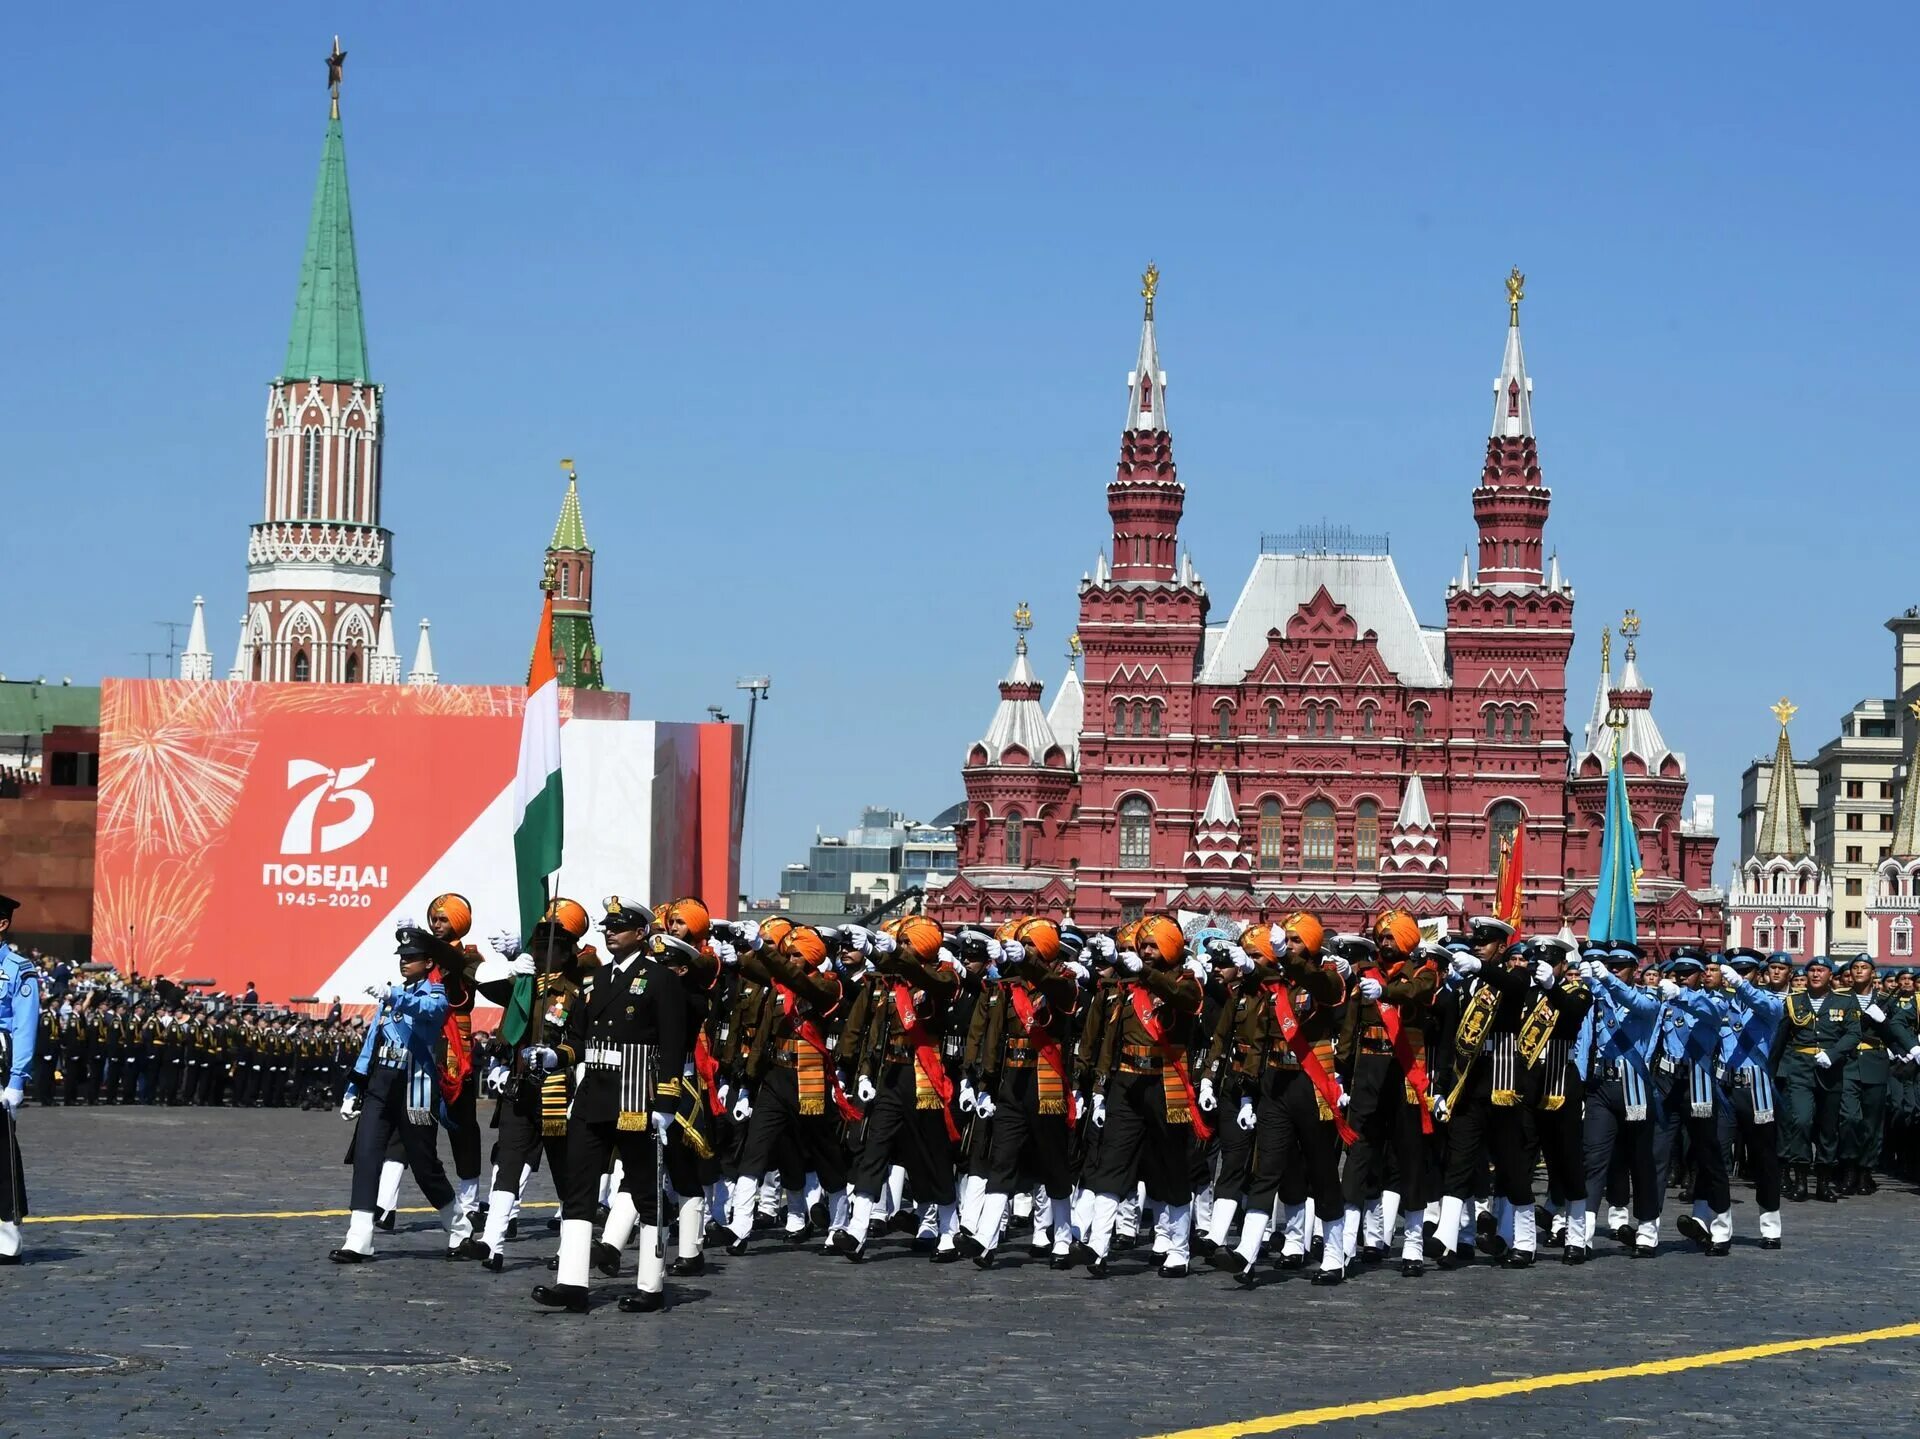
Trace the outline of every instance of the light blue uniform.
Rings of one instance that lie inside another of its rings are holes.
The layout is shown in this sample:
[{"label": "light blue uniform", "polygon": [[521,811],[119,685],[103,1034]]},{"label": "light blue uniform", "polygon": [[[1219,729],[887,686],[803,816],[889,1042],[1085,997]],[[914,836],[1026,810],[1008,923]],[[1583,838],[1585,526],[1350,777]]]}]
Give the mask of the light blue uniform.
[{"label": "light blue uniform", "polygon": [[[5,1035],[5,1089],[12,1095],[22,1094],[33,1071],[40,1013],[40,978],[36,967],[0,941],[0,1035]],[[0,1123],[0,1263],[19,1263],[20,1238],[18,1223],[28,1211],[16,1129],[10,1111]]]}]

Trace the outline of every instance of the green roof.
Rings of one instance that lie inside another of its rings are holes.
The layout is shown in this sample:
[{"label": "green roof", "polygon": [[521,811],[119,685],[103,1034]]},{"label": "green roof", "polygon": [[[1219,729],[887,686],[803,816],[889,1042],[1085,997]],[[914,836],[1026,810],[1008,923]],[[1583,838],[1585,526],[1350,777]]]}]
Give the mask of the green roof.
[{"label": "green roof", "polygon": [[341,124],[336,117],[329,122],[314,197],[283,378],[363,382],[370,380],[359,286]]},{"label": "green roof", "polygon": [[571,475],[549,549],[556,551],[589,551],[579,499],[576,480]]},{"label": "green roof", "polygon": [[559,652],[556,678],[562,686],[573,689],[592,690],[605,690],[601,650],[595,641],[591,617],[579,614],[554,616],[554,638]]},{"label": "green roof", "polygon": [[48,685],[34,682],[0,681],[0,734],[41,736],[56,725],[98,727],[100,720],[100,689],[96,686]]}]

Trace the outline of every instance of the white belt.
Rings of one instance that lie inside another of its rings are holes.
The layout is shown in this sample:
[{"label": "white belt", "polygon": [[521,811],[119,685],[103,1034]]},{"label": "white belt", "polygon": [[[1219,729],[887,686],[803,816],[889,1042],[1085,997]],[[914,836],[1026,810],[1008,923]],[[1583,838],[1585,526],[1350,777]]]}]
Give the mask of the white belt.
[{"label": "white belt", "polygon": [[590,1066],[597,1067],[618,1068],[621,1062],[621,1051],[617,1048],[588,1048],[585,1052],[585,1062]]},{"label": "white belt", "polygon": [[396,1067],[406,1067],[411,1061],[412,1056],[409,1050],[403,1046],[385,1045],[380,1047],[377,1058],[380,1064]]}]

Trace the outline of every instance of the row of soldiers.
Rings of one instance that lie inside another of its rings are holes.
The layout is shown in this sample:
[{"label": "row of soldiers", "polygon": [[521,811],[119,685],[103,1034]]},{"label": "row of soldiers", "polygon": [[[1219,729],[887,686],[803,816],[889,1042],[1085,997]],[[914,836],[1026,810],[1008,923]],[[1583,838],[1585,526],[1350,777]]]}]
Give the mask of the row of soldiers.
[{"label": "row of soldiers", "polygon": [[[642,1233],[638,1295],[623,1307],[658,1308],[670,1228],[676,1272],[699,1273],[709,1238],[744,1255],[769,1208],[788,1241],[824,1236],[826,1250],[858,1262],[884,1229],[909,1230],[934,1261],[993,1267],[1019,1210],[1030,1213],[1034,1253],[1103,1278],[1117,1240],[1150,1214],[1159,1273],[1184,1277],[1197,1254],[1254,1286],[1270,1249],[1284,1270],[1318,1257],[1317,1284],[1383,1260],[1401,1228],[1399,1272],[1419,1276],[1491,1253],[1511,1268],[1533,1264],[1543,1244],[1572,1264],[1589,1255],[1598,1236],[1652,1256],[1677,1153],[1687,1173],[1681,1232],[1709,1256],[1728,1254],[1728,1155],[1743,1151],[1754,1172],[1761,1244],[1781,1245],[1780,1198],[1836,1195],[1872,1159],[1843,1153],[1841,1136],[1878,1123],[1889,1089],[1920,1059],[1910,980],[1883,989],[1871,966],[1791,968],[1748,953],[1679,952],[1650,968],[1639,949],[1553,936],[1518,942],[1509,925],[1476,919],[1463,934],[1431,943],[1404,912],[1382,914],[1365,934],[1328,934],[1315,915],[1280,924],[1186,929],[1154,915],[1108,934],[1022,916],[996,930],[946,931],[922,916],[871,930],[715,921],[697,900],[649,911],[609,899],[602,924],[610,957],[586,944],[586,911],[558,900],[526,945],[504,935],[482,964],[471,950],[410,930],[402,938],[403,975],[384,997],[344,1109],[361,1122],[346,1263],[370,1255],[379,1163],[404,1159],[447,1219],[450,1255],[504,1267],[504,1240],[523,1185],[544,1158],[563,1199],[556,1281],[536,1298],[569,1309],[585,1308],[589,1266],[615,1274],[636,1228]],[[432,1147],[430,1071],[447,1080],[448,994],[477,992],[506,1006],[504,1051],[464,1081],[497,1099],[487,1193],[447,1184]],[[385,1087],[379,1132],[368,1141],[358,1096]]]},{"label": "row of soldiers", "polygon": [[363,1037],[364,1023],[349,1019],[322,1019],[250,1006],[231,1006],[217,1010],[183,997],[171,1003],[159,992],[129,996],[98,989],[78,1002],[40,1010],[31,1095],[40,1105],[129,1105],[329,1108],[338,1103]]}]

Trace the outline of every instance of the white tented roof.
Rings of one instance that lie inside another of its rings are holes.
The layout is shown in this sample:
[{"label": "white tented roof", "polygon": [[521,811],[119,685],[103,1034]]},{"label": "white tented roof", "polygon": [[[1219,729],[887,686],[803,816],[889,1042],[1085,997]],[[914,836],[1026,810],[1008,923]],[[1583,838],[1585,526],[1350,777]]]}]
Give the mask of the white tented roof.
[{"label": "white tented roof", "polygon": [[[1040,764],[1056,742],[1038,699],[1003,697],[997,707],[988,731],[981,742],[987,752],[987,764],[1001,763],[1007,750],[1016,746],[1025,751],[1031,763]],[[1032,686],[1037,693],[1040,683],[1029,662],[1023,646],[1016,655],[1014,663],[1002,683],[1008,686]]]},{"label": "white tented roof", "polygon": [[1209,631],[1201,684],[1232,684],[1240,682],[1266,649],[1269,630],[1285,630],[1290,617],[1324,585],[1333,599],[1347,609],[1361,632],[1374,631],[1383,660],[1404,685],[1442,689],[1450,684],[1442,661],[1444,634],[1432,635],[1442,641],[1440,655],[1419,624],[1389,555],[1295,555],[1261,554],[1222,632]]},{"label": "white tented roof", "polygon": [[1070,665],[1059,689],[1046,713],[1046,724],[1055,739],[1066,752],[1069,766],[1077,766],[1079,740],[1084,718],[1084,692],[1076,666]]}]

